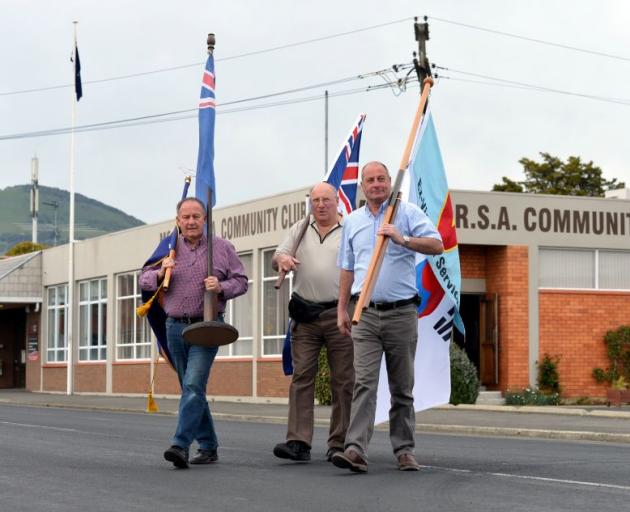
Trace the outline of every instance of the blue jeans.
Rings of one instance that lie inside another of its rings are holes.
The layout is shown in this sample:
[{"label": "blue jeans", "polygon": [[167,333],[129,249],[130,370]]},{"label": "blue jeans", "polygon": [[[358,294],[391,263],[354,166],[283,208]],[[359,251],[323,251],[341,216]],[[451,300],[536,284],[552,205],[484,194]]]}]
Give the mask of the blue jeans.
[{"label": "blue jeans", "polygon": [[219,347],[206,347],[185,344],[181,332],[189,325],[168,319],[166,323],[167,341],[168,347],[174,363],[182,392],[179,405],[177,429],[171,444],[186,449],[197,439],[200,449],[207,450],[217,450],[218,442],[210,410],[206,397],[206,389],[211,367]]}]

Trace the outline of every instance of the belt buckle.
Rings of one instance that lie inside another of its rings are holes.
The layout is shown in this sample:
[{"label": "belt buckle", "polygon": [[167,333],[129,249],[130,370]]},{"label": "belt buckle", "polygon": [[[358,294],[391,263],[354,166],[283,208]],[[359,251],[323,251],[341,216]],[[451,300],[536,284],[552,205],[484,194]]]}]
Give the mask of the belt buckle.
[{"label": "belt buckle", "polygon": [[374,306],[375,309],[380,310],[384,308],[388,303],[384,302],[373,302]]}]

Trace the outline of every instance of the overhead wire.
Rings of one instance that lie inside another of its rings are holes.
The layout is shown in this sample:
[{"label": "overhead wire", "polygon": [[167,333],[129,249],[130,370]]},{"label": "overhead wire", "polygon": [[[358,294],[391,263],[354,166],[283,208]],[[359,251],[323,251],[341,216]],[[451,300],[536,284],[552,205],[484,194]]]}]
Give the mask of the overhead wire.
[{"label": "overhead wire", "polygon": [[[222,62],[268,53],[299,46],[346,36],[383,27],[401,23],[413,19],[411,16],[403,18],[351,30],[304,40],[247,52],[230,56],[217,58],[215,62]],[[204,61],[188,64],[161,68],[153,70],[110,77],[101,79],[84,81],[83,84],[93,84],[127,79],[202,66],[206,63]],[[74,83],[69,83],[51,86],[11,91],[0,92],[0,97],[5,96],[46,91],[63,88],[74,87]]]},{"label": "overhead wire", "polygon": [[600,51],[587,49],[565,44],[545,40],[521,35],[489,28],[474,25],[432,16],[427,16],[427,18],[433,20],[444,23],[484,32],[522,40],[529,42],[578,52],[623,61],[630,62],[630,57],[622,56]]}]

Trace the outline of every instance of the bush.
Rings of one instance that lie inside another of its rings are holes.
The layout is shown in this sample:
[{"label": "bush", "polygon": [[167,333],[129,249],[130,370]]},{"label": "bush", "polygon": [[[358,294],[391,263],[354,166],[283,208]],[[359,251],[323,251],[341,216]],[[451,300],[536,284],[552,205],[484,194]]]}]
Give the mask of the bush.
[{"label": "bush", "polygon": [[505,399],[506,405],[526,406],[527,405],[543,406],[550,405],[560,405],[560,397],[558,393],[547,394],[535,389],[526,388],[519,391],[512,391],[508,390],[505,395]]},{"label": "bush", "polygon": [[49,246],[43,244],[35,243],[28,241],[24,241],[16,244],[12,247],[6,251],[5,255],[10,257],[12,256],[16,256],[42,250]]},{"label": "bush", "polygon": [[537,362],[537,382],[539,390],[541,393],[549,395],[555,393],[560,394],[561,390],[559,374],[557,368],[559,361],[559,356],[552,357],[545,353],[541,362]]},{"label": "bush", "polygon": [[330,371],[327,358],[327,352],[326,347],[322,347],[318,359],[318,370],[315,381],[315,397],[318,401],[320,405],[331,405],[332,401],[332,395],[330,381]]},{"label": "bush", "polygon": [[449,402],[454,405],[461,404],[474,404],[478,398],[480,384],[476,368],[462,349],[451,341],[450,348],[451,393]]},{"label": "bush", "polygon": [[[474,404],[478,397],[480,385],[476,367],[469,359],[464,351],[458,347],[455,343],[451,343],[450,352],[451,390],[450,403],[455,404]],[[322,347],[319,355],[318,366],[318,370],[315,383],[315,396],[320,405],[330,405],[332,402],[332,397],[330,385],[330,372],[327,360],[326,348]]]},{"label": "bush", "polygon": [[607,354],[610,361],[610,367],[605,370],[598,368],[593,369],[593,376],[598,383],[602,383],[607,382],[611,384],[622,376],[626,381],[630,380],[630,326],[620,326],[618,329],[609,331],[605,334],[604,341],[607,347]]}]

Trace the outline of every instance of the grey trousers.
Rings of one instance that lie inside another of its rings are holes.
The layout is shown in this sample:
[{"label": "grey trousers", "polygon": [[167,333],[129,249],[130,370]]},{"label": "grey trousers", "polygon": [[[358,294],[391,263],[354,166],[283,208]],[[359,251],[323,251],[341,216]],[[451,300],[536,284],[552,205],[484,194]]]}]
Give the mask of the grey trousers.
[{"label": "grey trousers", "polygon": [[332,405],[328,443],[328,447],[343,448],[347,428],[350,416],[350,409],[354,380],[353,355],[353,343],[351,337],[340,334],[337,324],[336,307],[323,312],[318,320],[308,323],[296,324],[292,331],[292,355],[294,370],[289,391],[289,408],[287,441],[295,440],[302,441],[311,446],[313,438],[315,377],[318,369],[318,358],[322,345],[326,345],[331,379]]},{"label": "grey trousers", "polygon": [[416,305],[412,304],[407,306],[386,311],[378,311],[372,307],[365,310],[358,325],[352,327],[352,335],[354,346],[355,383],[353,393],[350,422],[346,436],[345,448],[352,447],[367,460],[367,448],[373,433],[377,391],[381,361],[384,353],[391,397],[391,407],[389,412],[390,428],[390,439],[395,456],[414,452],[415,442],[415,414],[413,401],[414,363],[417,341],[417,322]]}]

